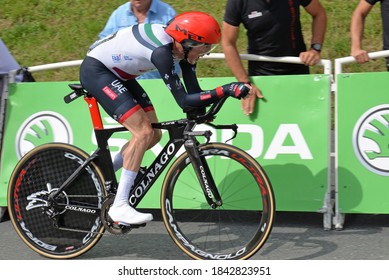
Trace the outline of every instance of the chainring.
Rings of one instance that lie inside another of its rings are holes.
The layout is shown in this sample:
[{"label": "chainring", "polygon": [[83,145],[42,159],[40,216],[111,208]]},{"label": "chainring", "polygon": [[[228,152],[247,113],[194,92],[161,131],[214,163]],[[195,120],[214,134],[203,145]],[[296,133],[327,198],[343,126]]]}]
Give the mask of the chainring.
[{"label": "chainring", "polygon": [[109,217],[108,212],[114,200],[114,196],[110,196],[105,199],[105,200],[102,205],[100,217],[101,217],[102,223],[106,230],[112,234],[116,235],[120,235],[128,233],[132,228],[127,226],[115,224],[113,220]]}]

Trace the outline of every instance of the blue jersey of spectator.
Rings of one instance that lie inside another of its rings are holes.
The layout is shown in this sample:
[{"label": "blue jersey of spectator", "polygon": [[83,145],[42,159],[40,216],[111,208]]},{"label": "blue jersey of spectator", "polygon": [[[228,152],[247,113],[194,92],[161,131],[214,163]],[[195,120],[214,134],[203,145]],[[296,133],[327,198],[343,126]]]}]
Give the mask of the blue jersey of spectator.
[{"label": "blue jersey of spectator", "polygon": [[[169,20],[176,16],[176,11],[168,4],[159,0],[132,0],[120,6],[112,13],[103,30],[99,35],[100,39],[105,37],[123,28],[140,23],[152,23],[167,24]],[[151,79],[160,78],[158,71],[152,71],[139,76],[138,79]],[[177,66],[175,70],[179,70]]]}]

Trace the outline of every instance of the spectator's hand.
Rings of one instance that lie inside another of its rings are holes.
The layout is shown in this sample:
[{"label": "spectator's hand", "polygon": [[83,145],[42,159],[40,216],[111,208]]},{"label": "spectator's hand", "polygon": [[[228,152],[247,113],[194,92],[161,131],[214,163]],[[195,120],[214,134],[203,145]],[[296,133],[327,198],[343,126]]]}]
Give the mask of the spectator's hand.
[{"label": "spectator's hand", "polygon": [[251,89],[249,95],[241,101],[242,103],[242,108],[243,112],[245,115],[249,115],[253,113],[255,106],[256,99],[259,98],[261,99],[265,97],[263,95],[262,93],[259,88],[258,88],[253,84],[251,84]]},{"label": "spectator's hand", "polygon": [[369,61],[369,59],[368,52],[364,50],[360,49],[356,49],[358,50],[352,50],[351,55],[353,56],[357,63],[364,63]]},{"label": "spectator's hand", "polygon": [[242,82],[235,82],[221,86],[221,88],[224,94],[238,99],[245,98],[249,93],[251,89],[251,86]]},{"label": "spectator's hand", "polygon": [[300,53],[299,57],[303,64],[307,66],[311,66],[315,65],[319,63],[321,59],[320,52],[316,51],[317,50],[310,49],[310,50],[303,52]]}]

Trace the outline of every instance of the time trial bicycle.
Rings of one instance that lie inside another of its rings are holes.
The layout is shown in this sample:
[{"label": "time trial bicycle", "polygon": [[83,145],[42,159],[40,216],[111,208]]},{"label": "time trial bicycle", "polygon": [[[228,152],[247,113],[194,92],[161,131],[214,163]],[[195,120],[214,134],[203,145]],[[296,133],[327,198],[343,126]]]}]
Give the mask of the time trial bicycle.
[{"label": "time trial bicycle", "polygon": [[[275,213],[275,202],[272,186],[264,170],[256,160],[244,151],[230,144],[210,142],[211,130],[195,131],[196,124],[208,124],[217,129],[232,129],[236,138],[237,125],[215,125],[211,124],[227,98],[226,96],[212,105],[207,112],[200,114],[187,114],[187,118],[151,124],[154,128],[166,130],[170,138],[160,153],[142,175],[138,176],[131,191],[129,202],[131,206],[136,207],[173,159],[165,175],[161,189],[160,204],[164,225],[175,243],[181,250],[194,259],[247,259],[254,255],[265,243],[272,229]],[[34,148],[20,159],[11,176],[8,189],[8,209],[12,223],[18,235],[31,249],[44,256],[56,259],[65,259],[78,257],[92,248],[100,239],[106,230],[113,234],[124,234],[143,225],[122,226],[114,223],[107,213],[114,199],[118,184],[113,167],[108,141],[114,133],[126,131],[125,127],[104,128],[97,102],[78,84],[70,84],[72,92],[64,98],[67,104],[81,96],[87,101],[91,116],[98,148],[92,155],[73,145],[62,143],[49,143]],[[186,149],[182,154],[177,153],[182,146]]]}]

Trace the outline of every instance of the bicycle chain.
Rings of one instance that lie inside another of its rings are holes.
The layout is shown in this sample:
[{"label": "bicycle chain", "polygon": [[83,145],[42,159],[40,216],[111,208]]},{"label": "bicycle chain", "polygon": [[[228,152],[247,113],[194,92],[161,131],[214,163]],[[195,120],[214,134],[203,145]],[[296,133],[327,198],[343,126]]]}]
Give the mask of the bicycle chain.
[{"label": "bicycle chain", "polygon": [[117,235],[121,235],[127,233],[131,231],[132,227],[128,227],[121,225],[119,225],[115,224],[113,220],[109,217],[108,212],[114,200],[114,196],[110,194],[105,200],[101,208],[100,216],[102,223],[106,230],[112,234]]},{"label": "bicycle chain", "polygon": [[[101,208],[100,216],[101,222],[105,229],[110,233],[114,235],[122,235],[127,233],[135,228],[144,227],[146,224],[127,226],[117,224],[109,217],[108,212],[114,200],[114,195],[108,195],[105,199]],[[96,232],[85,230],[62,227],[55,223],[57,228],[61,230],[93,234],[106,235],[106,233],[102,232]],[[76,197],[95,197],[97,196],[85,195],[77,195]]]}]

